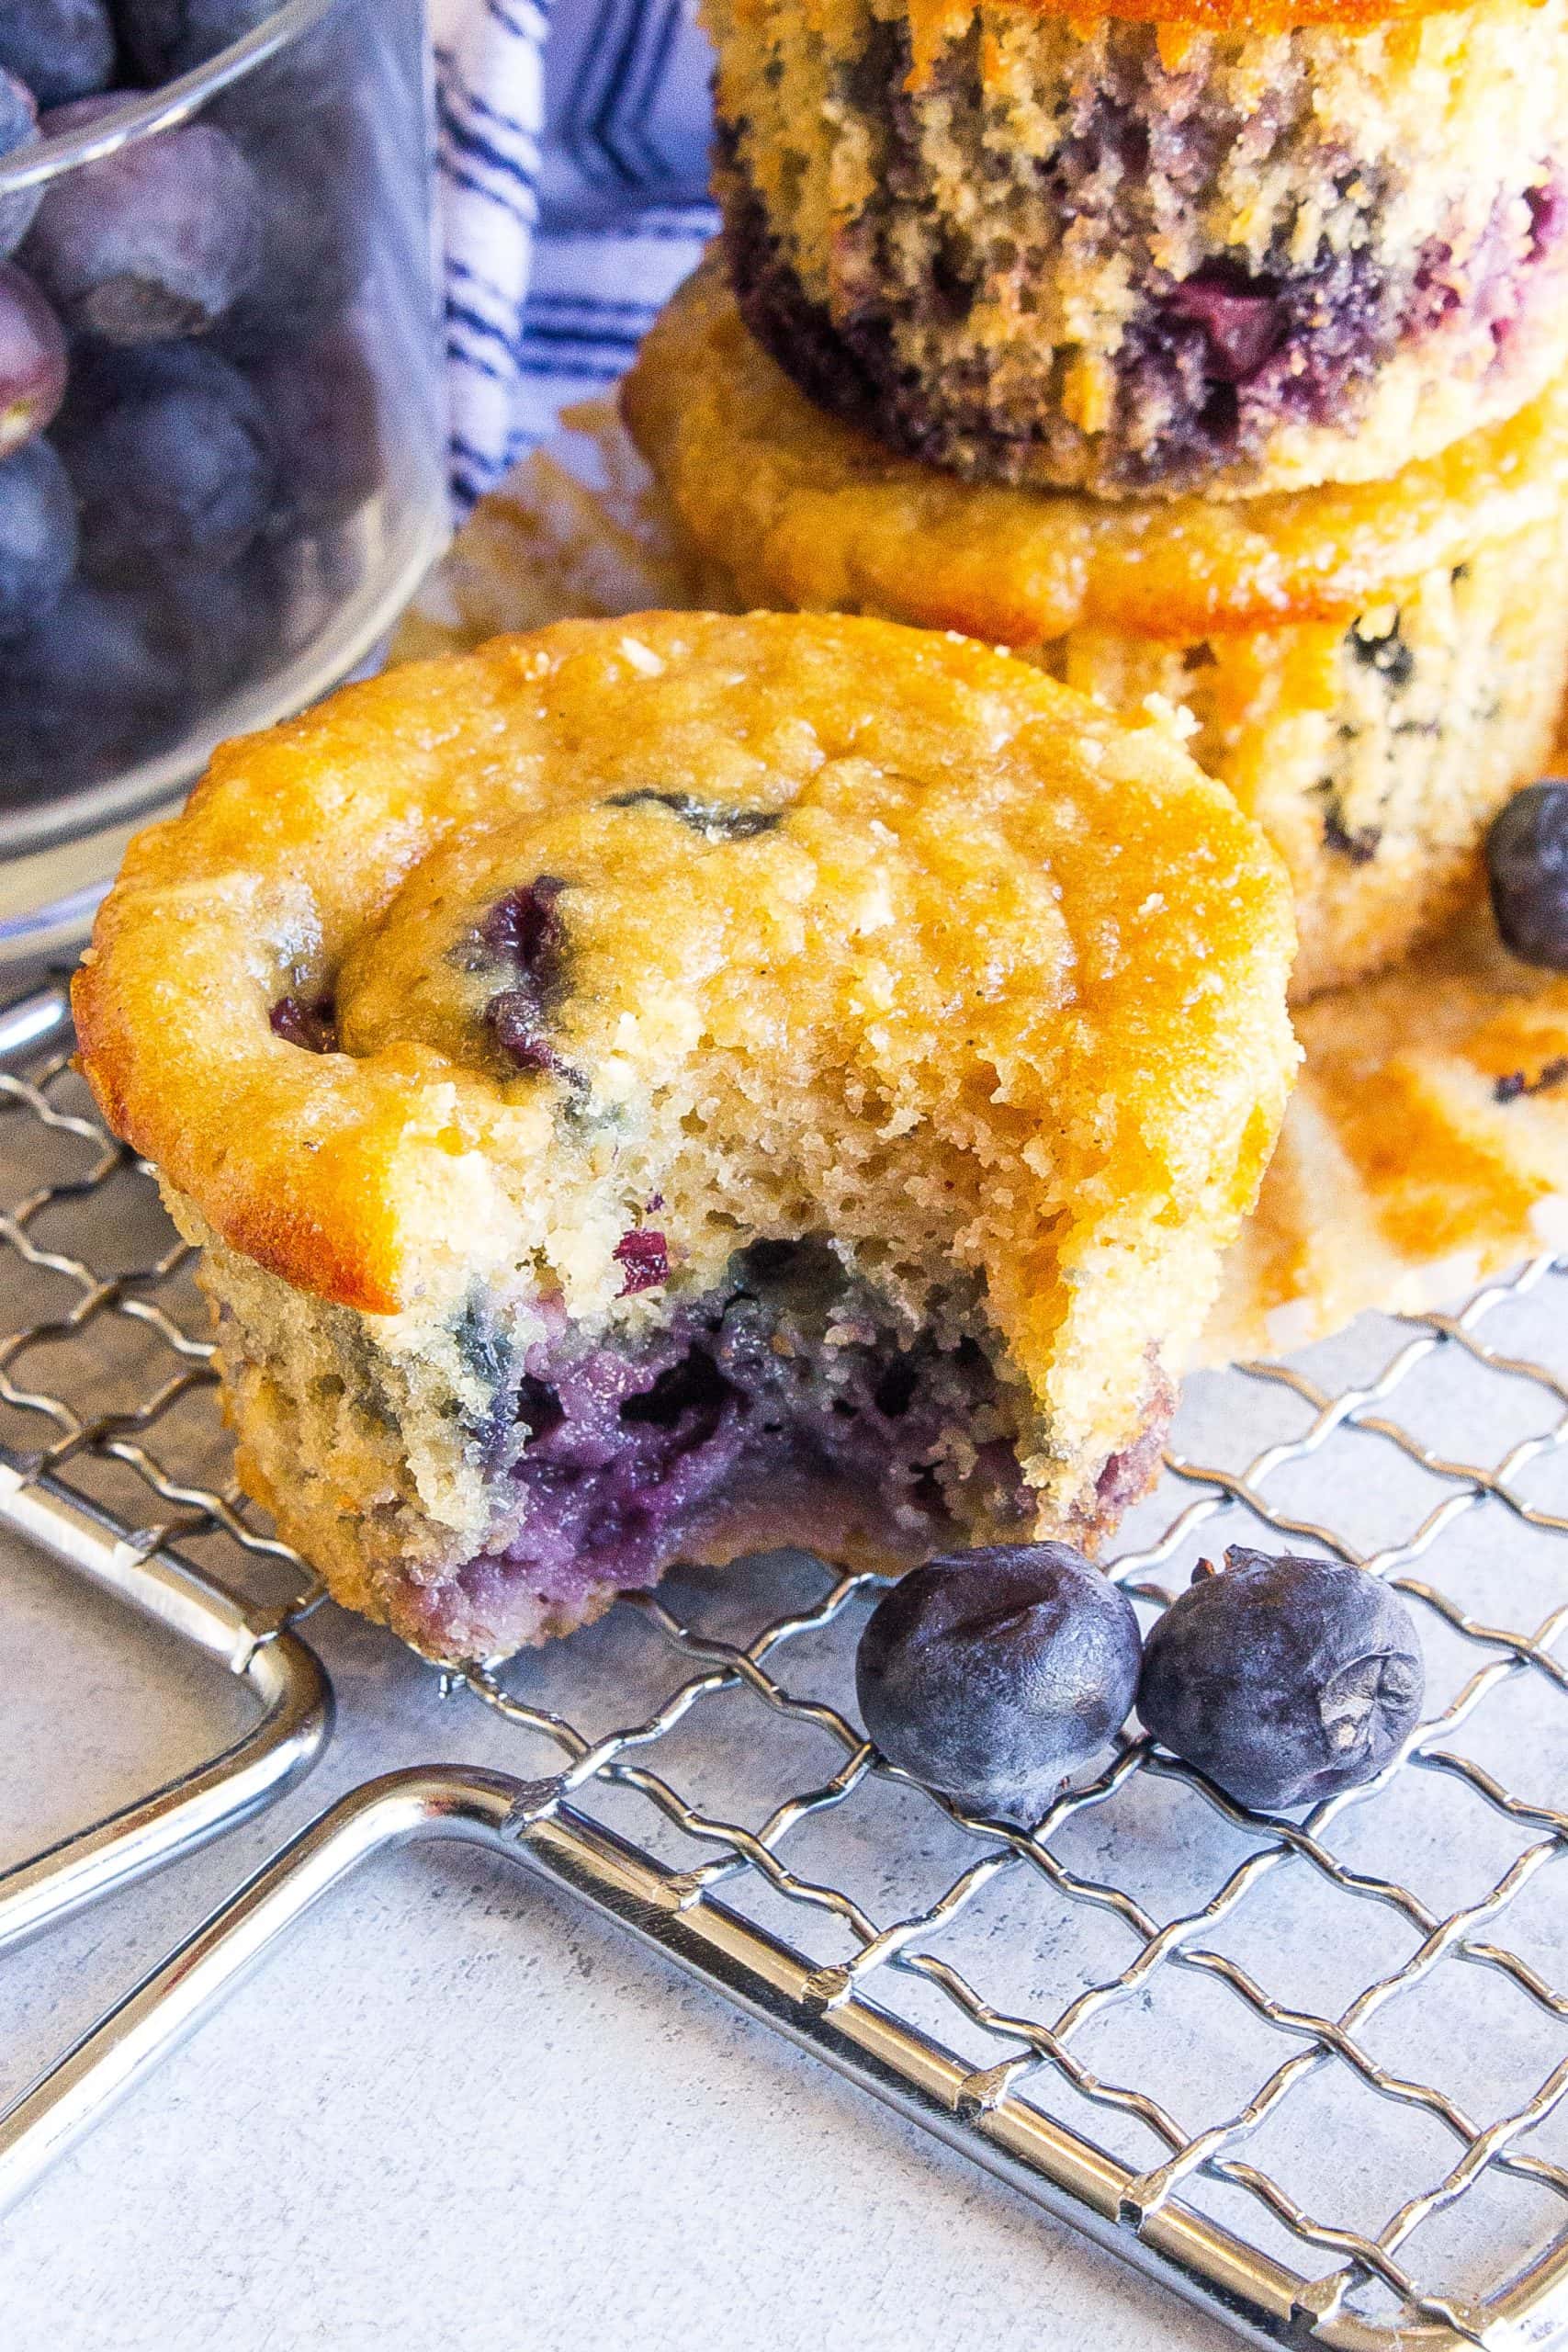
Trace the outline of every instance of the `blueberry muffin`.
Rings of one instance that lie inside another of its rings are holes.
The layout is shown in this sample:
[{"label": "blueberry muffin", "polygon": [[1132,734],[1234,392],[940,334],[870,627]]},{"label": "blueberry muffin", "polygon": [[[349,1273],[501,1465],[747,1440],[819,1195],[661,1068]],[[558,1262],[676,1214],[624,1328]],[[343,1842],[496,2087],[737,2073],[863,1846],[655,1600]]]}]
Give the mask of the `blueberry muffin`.
[{"label": "blueberry muffin", "polygon": [[346,1600],[441,1657],[496,1655],[579,1625],[680,1557],[712,1563],[781,1542],[892,1568],[962,1542],[1064,1533],[1091,1544],[1151,1478],[1177,1374],[1275,1138],[1295,1053],[1283,1006],[1292,931],[1287,888],[1262,836],[1158,724],[1130,729],[1010,658],[965,641],[859,619],[656,614],[561,625],[351,687],[299,720],[222,748],[185,814],[134,843],[74,988],[83,1064],[109,1123],[157,1164],[180,1227],[201,1243],[244,1481]]},{"label": "blueberry muffin", "polygon": [[1099,496],[1224,495],[1381,477],[1519,407],[1568,357],[1568,55],[1564,0],[1492,0],[1431,12],[1418,0],[1122,0],[1106,16],[1013,0],[704,0],[717,50],[718,181],[731,279],[751,329],[806,391],[894,447],[974,480],[1086,489]]},{"label": "blueberry muffin", "polygon": [[675,298],[649,337],[621,395],[627,424],[703,556],[729,569],[738,603],[863,612],[967,632],[1012,648],[1071,684],[1132,712],[1152,693],[1188,708],[1198,723],[1190,749],[1266,829],[1292,873],[1301,944],[1292,993],[1302,998],[1390,964],[1459,902],[1472,876],[1486,820],[1548,751],[1568,665],[1568,601],[1558,592],[1568,538],[1568,382],[1558,381],[1517,416],[1380,484],[1330,487],[1235,503],[1199,499],[1134,503],[959,482],[824,414],[795,390],[746,331],[722,277],[710,262]]}]

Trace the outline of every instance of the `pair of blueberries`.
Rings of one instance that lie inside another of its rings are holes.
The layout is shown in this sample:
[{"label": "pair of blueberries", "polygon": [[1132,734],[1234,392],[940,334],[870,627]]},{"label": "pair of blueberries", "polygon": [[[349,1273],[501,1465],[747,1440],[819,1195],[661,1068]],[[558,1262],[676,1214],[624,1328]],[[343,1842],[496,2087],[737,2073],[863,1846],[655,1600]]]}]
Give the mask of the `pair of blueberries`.
[{"label": "pair of blueberries", "polygon": [[1417,1722],[1425,1686],[1421,1654],[1410,1615],[1397,1595],[1364,1570],[1319,1558],[1269,1555],[1233,1546],[1221,1571],[1204,1564],[1144,1642],[1129,1599],[1067,1544],[1045,1543],[956,1554],[909,1573],[882,1599],[864,1629],[857,1658],[857,1691],[867,1731],[889,1760],[971,1812],[1026,1823],[1040,1818],[1067,1775],[1107,1743],[1136,1704],[1145,1728],[1244,1805],[1270,1812],[1317,1801],[1376,1776]]}]

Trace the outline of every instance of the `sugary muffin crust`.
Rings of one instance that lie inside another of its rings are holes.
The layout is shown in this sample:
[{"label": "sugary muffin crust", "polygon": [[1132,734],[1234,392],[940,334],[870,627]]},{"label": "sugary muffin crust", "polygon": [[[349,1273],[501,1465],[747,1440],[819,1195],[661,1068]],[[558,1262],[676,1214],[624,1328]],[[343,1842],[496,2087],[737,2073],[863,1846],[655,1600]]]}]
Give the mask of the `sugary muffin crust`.
[{"label": "sugary muffin crust", "polygon": [[718,175],[731,279],[750,328],[811,397],[897,448],[975,480],[1090,489],[1098,496],[1224,495],[1382,476],[1519,407],[1568,356],[1568,0],[1496,0],[1368,27],[1352,17],[1224,10],[1173,24],[1157,5],[1081,17],[1013,0],[705,0],[717,51]]},{"label": "sugary muffin crust", "polygon": [[680,1556],[725,1560],[761,1542],[807,1541],[886,1566],[964,1534],[1069,1530],[1090,1542],[1147,1478],[1169,1389],[1273,1142],[1294,1055],[1282,1002],[1292,938],[1287,891],[1261,837],[1156,723],[1131,729],[1000,654],[870,621],[651,615],[561,626],[354,687],[297,722],[223,748],[185,815],[135,842],[74,989],[83,1064],[109,1121],[159,1165],[176,1218],[203,1242],[245,1478],[347,1599],[446,1657],[502,1651],[581,1622]]},{"label": "sugary muffin crust", "polygon": [[1291,870],[1302,944],[1292,989],[1301,998],[1382,967],[1441,920],[1468,888],[1485,820],[1548,751],[1568,665],[1568,605],[1540,586],[1561,573],[1568,529],[1568,386],[1560,380],[1519,415],[1380,484],[1330,487],[1228,504],[1200,498],[1134,503],[958,482],[823,414],[791,385],[746,332],[721,275],[710,262],[674,299],[649,337],[621,395],[627,425],[705,560],[728,568],[738,603],[857,611],[965,630],[1008,646],[1114,707],[1135,711],[1152,691],[1190,707],[1200,725],[1190,749],[1266,828]]}]

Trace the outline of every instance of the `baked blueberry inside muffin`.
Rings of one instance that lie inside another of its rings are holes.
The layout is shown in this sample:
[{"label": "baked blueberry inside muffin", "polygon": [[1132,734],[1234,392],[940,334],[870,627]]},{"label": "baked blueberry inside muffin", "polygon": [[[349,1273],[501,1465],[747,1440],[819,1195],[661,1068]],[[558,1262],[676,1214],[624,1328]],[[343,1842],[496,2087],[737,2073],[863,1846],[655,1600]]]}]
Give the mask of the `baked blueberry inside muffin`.
[{"label": "baked blueberry inside muffin", "polygon": [[1086,489],[1100,496],[1224,495],[1381,477],[1519,407],[1568,356],[1568,58],[1562,0],[1483,0],[1438,11],[1390,0],[1130,0],[1085,13],[1009,0],[705,0],[717,51],[718,170],[728,271],[750,328],[812,398],[900,450],[974,480]]},{"label": "baked blueberry inside muffin", "polygon": [[862,620],[651,615],[560,627],[388,673],[284,728],[225,747],[184,817],[141,837],[103,913],[75,994],[84,1064],[109,1119],[157,1163],[182,1227],[203,1241],[244,1479],[345,1599],[443,1657],[495,1655],[582,1623],[681,1557],[716,1562],[784,1541],[895,1567],[962,1542],[1064,1533],[1091,1544],[1152,1475],[1172,1385],[1275,1136],[1294,1053],[1282,1004],[1292,932],[1284,881],[1260,836],[1158,725],[1127,728],[1014,661],[969,642]]},{"label": "baked blueberry inside muffin", "polygon": [[1263,826],[1292,873],[1300,944],[1292,993],[1300,1000],[1386,967],[1454,912],[1475,880],[1486,822],[1551,751],[1568,667],[1568,604],[1540,590],[1568,556],[1568,376],[1511,417],[1379,482],[1334,484],[1235,502],[1194,495],[1134,501],[958,481],[829,415],[800,393],[749,332],[721,272],[710,260],[673,296],[621,388],[622,413],[690,541],[710,570],[728,569],[734,602],[871,613],[998,640],[1112,707],[1136,712],[1152,693],[1186,707],[1198,723],[1191,752]]}]

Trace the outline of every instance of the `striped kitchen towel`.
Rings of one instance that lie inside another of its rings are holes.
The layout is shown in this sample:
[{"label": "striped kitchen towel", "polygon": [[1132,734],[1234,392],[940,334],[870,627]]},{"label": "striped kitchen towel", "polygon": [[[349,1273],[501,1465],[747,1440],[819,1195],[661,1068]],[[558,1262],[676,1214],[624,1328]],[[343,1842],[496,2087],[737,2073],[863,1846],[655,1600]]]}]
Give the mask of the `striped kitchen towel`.
[{"label": "striped kitchen towel", "polygon": [[453,498],[463,511],[552,425],[559,407],[621,374],[656,311],[694,263],[714,221],[705,196],[711,57],[686,0],[430,0],[437,77],[437,156],[445,257]]}]

